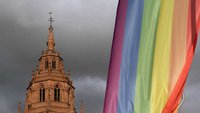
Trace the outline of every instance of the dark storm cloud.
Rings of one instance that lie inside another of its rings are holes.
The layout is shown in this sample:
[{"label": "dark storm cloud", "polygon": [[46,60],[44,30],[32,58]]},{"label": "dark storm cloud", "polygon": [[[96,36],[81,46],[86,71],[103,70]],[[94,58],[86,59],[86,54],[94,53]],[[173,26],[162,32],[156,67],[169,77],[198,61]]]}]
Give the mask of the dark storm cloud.
[{"label": "dark storm cloud", "polygon": [[[87,72],[89,69],[91,73],[98,72],[96,71],[103,72],[100,70],[105,70],[105,65],[108,61],[109,53],[111,45],[112,34],[114,22],[116,2],[111,0],[109,1],[103,0],[99,1],[93,0],[89,0],[83,2],[82,0],[76,1],[66,1],[60,0],[56,2],[55,1],[49,2],[45,1],[32,2],[34,1],[20,1],[16,4],[8,0],[9,1],[3,1],[6,3],[0,3],[7,7],[1,10],[3,19],[4,19],[1,26],[4,26],[3,31],[5,34],[2,42],[4,42],[4,48],[12,48],[9,46],[15,44],[17,47],[11,46],[13,47],[12,52],[15,52],[28,60],[31,64],[33,57],[24,57],[27,54],[23,51],[33,51],[30,56],[39,56],[38,51],[45,48],[45,43],[47,35],[47,28],[48,24],[47,19],[47,15],[48,11],[53,11],[55,12],[54,16],[55,20],[54,24],[56,41],[57,47],[56,45],[57,50],[61,52],[61,55],[65,57],[67,67],[74,69],[80,69]],[[12,44],[11,41],[16,41]],[[4,23],[11,23],[8,25]],[[19,47],[17,44],[21,44]],[[23,44],[20,43],[23,41]]]}]

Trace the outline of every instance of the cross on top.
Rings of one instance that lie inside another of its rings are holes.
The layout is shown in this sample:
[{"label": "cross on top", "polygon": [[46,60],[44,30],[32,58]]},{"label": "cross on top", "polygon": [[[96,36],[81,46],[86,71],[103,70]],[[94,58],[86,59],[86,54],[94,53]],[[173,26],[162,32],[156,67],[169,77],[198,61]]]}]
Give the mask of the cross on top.
[{"label": "cross on top", "polygon": [[52,17],[52,12],[49,12],[50,17],[48,21],[50,21],[50,26],[52,26],[52,24],[54,21]]}]

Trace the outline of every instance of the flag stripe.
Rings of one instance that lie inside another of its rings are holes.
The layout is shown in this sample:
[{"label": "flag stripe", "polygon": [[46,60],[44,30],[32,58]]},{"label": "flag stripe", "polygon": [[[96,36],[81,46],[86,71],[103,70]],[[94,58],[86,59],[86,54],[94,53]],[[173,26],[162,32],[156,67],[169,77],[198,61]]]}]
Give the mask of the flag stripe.
[{"label": "flag stripe", "polygon": [[151,82],[152,68],[154,55],[155,43],[155,35],[156,37],[158,19],[160,7],[160,0],[145,0],[144,5],[144,13],[142,23],[142,29],[141,33],[140,46],[138,60],[137,72],[136,87],[135,101],[134,103],[135,109],[135,113],[149,113],[150,109],[150,103],[149,105],[150,98],[151,86]]},{"label": "flag stripe", "polygon": [[168,81],[169,73],[169,68],[170,52],[171,42],[172,28],[173,12],[174,4],[174,0],[162,0],[161,3],[159,18],[158,24],[158,28],[156,38],[155,49],[153,67],[152,82],[152,86],[150,104],[150,113],[161,113],[167,100],[168,94],[168,85],[169,79]]},{"label": "flag stripe", "polygon": [[117,106],[118,90],[120,74],[121,61],[122,57],[122,52],[124,33],[126,14],[128,2],[128,0],[120,0],[118,5],[117,16],[115,25],[114,36],[115,38],[113,39],[111,55],[110,60],[109,69],[108,76],[109,74],[107,81],[106,95],[104,103],[104,113],[117,113]]},{"label": "flag stripe", "polygon": [[[173,22],[172,34],[171,47],[170,61],[170,65],[169,86],[169,93],[170,95],[178,79],[184,65],[186,58],[186,44],[187,28],[188,6],[188,0],[176,0],[175,3],[174,7]],[[181,8],[184,7],[186,8]]]},{"label": "flag stripe", "polygon": [[135,86],[136,73],[138,57],[138,53],[140,40],[140,35],[142,18],[143,10],[143,0],[129,0],[128,2],[128,6],[126,18],[125,31],[123,45],[122,60],[120,72],[119,90],[118,107],[118,113],[123,113],[121,112],[128,113],[133,113],[134,111],[134,102]]},{"label": "flag stripe", "polygon": [[200,0],[196,0],[196,26],[197,32],[199,35],[200,29]]}]

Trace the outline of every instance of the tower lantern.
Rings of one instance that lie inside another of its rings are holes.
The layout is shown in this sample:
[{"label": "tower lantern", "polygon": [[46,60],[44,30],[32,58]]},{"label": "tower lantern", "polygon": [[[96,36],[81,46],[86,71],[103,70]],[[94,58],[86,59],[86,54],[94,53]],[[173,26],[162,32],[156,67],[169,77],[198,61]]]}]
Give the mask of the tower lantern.
[{"label": "tower lantern", "polygon": [[[38,60],[38,64],[36,68],[36,72],[33,72],[31,81],[30,82],[28,88],[27,86],[26,97],[25,102],[24,113],[76,113],[75,107],[74,104],[75,95],[74,94],[75,88],[72,81],[69,76],[65,73],[63,60],[58,52],[54,49],[55,43],[52,22],[54,21],[51,15],[49,19],[50,23],[48,36],[47,45],[47,50],[42,52],[42,54]],[[22,111],[18,110],[18,113]]]}]

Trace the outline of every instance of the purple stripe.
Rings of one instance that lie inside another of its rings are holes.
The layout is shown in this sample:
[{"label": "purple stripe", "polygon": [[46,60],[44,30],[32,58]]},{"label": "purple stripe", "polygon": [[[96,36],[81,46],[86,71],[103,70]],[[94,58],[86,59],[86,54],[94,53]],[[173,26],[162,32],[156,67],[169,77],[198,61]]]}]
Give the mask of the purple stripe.
[{"label": "purple stripe", "polygon": [[111,53],[109,69],[108,75],[106,92],[105,96],[104,105],[104,109],[103,113],[117,113],[117,102],[119,86],[120,70],[122,58],[122,52],[124,36],[125,25],[127,8],[128,6],[128,0],[119,0],[117,12],[116,22],[115,25],[114,36],[112,45],[112,49]]}]

